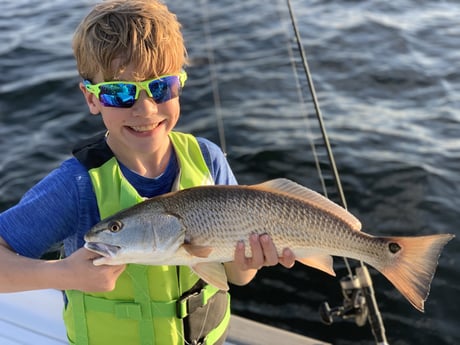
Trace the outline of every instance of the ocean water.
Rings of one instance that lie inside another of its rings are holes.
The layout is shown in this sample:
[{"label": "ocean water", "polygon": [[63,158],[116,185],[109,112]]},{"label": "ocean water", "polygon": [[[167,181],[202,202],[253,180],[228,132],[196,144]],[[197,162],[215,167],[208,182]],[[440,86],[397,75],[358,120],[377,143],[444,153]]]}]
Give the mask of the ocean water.
[{"label": "ocean water", "polygon": [[[365,231],[377,235],[412,235],[438,233],[459,233],[460,181],[460,3],[456,1],[396,0],[339,1],[293,0],[292,5],[349,208],[362,222]],[[240,183],[256,183],[273,177],[287,177],[319,191],[323,187],[315,160],[317,156],[330,198],[335,198],[329,167],[285,1],[190,1],[168,0],[167,4],[181,20],[190,58],[189,79],[181,97],[182,115],[178,128],[208,138],[222,145]],[[68,156],[74,142],[102,129],[100,119],[89,114],[77,86],[78,80],[70,44],[73,30],[95,1],[33,0],[0,0],[0,211],[17,202],[24,192]],[[375,343],[370,326],[359,327],[351,320],[336,320],[330,327],[321,323],[317,309],[324,300],[335,306],[342,302],[339,279],[347,274],[341,259],[336,258],[337,279],[298,264],[293,269],[265,268],[249,286],[232,289],[234,313],[295,332],[318,338],[338,345]],[[378,273],[370,269],[389,344],[459,344],[460,248],[458,236],[445,247],[423,314],[417,311]],[[224,130],[219,136],[219,123]]]}]

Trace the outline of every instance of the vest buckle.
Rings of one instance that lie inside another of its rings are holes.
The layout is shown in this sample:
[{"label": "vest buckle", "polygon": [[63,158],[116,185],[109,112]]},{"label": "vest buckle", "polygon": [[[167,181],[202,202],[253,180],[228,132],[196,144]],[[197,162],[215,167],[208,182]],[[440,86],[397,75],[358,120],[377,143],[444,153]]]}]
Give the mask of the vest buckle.
[{"label": "vest buckle", "polygon": [[190,295],[181,298],[177,300],[176,304],[176,308],[177,316],[180,320],[186,317],[197,309],[204,306],[207,302],[203,301],[203,290],[199,291],[201,292],[196,292]]}]

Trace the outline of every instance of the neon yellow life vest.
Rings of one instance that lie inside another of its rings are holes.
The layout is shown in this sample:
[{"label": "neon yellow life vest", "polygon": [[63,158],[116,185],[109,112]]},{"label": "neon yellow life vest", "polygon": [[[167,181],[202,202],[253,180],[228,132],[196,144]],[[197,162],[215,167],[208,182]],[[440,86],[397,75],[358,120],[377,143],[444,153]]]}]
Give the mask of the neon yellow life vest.
[{"label": "neon yellow life vest", "polygon": [[[201,280],[187,266],[147,266],[130,264],[120,276],[113,291],[104,293],[85,293],[74,290],[65,291],[68,301],[64,314],[64,319],[70,344],[75,345],[132,345],[136,344],[149,345],[184,345],[184,326],[183,319],[193,312],[193,309],[202,308],[213,297],[223,293],[210,285],[206,285],[190,297],[189,291]],[[123,209],[131,206],[144,200],[123,176],[116,159],[102,137],[74,151],[74,154],[88,169],[96,196],[101,220]],[[169,134],[179,162],[180,173],[175,183],[175,188],[180,189],[207,184],[213,184],[212,178],[197,141],[192,135],[173,132]],[[223,341],[223,336],[226,332],[230,317],[229,295],[225,294],[226,306],[220,308],[216,315],[217,321],[211,330],[205,332],[206,336],[200,343],[208,345]]]}]

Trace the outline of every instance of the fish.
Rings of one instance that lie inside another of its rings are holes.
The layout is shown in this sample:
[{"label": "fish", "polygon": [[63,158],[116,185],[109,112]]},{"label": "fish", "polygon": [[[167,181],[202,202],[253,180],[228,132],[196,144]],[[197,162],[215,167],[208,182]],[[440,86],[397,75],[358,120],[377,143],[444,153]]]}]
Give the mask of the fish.
[{"label": "fish", "polygon": [[140,264],[145,265],[187,265],[206,282],[223,290],[229,289],[223,263],[233,261],[237,242],[245,242],[246,257],[251,257],[249,238],[251,234],[269,234],[281,257],[283,248],[289,248],[294,253],[296,261],[334,276],[333,257],[338,256],[359,260],[373,267],[387,278],[415,308],[423,312],[441,252],[446,244],[455,236],[451,234],[440,234],[417,236],[375,236],[361,231],[361,222],[347,210],[319,193],[288,179],[280,178],[253,185],[222,185],[194,187],[172,192],[146,200],[102,220],[85,234],[85,248],[102,256],[92,261],[96,265]]}]

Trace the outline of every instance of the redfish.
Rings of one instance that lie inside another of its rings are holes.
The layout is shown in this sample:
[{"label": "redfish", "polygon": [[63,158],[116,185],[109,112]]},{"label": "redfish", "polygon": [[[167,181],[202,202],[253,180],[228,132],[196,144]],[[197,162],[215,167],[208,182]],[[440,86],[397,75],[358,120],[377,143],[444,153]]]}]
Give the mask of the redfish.
[{"label": "redfish", "polygon": [[227,278],[222,263],[233,261],[236,244],[240,241],[245,241],[247,256],[251,256],[248,240],[251,234],[269,234],[281,256],[283,248],[290,248],[299,262],[334,275],[332,256],[341,256],[362,261],[372,266],[385,276],[417,310],[424,311],[424,306],[442,249],[454,236],[450,234],[404,237],[384,237],[374,236],[361,232],[361,222],[346,210],[318,193],[286,179],[277,179],[260,184],[248,186],[203,186],[170,193],[147,200],[105,219],[93,227],[85,236],[86,248],[103,256],[93,261],[95,265],[132,263],[150,265],[187,265],[205,281],[221,289],[228,290]]}]

